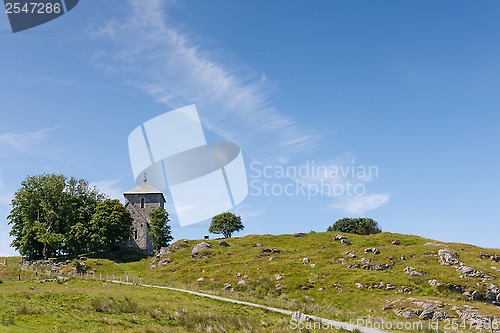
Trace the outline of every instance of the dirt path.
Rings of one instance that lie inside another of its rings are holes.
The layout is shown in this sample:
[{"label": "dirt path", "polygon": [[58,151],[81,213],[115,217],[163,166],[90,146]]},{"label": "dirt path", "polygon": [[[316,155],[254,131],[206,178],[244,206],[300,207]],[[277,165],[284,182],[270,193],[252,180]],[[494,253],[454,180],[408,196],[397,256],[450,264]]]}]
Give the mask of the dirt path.
[{"label": "dirt path", "polygon": [[[221,301],[247,306],[258,308],[283,314],[290,316],[295,312],[293,311],[271,307],[249,302],[213,295],[194,291],[170,287],[145,284],[139,284],[140,286],[152,288],[165,289],[189,294]],[[310,315],[302,314],[312,321],[321,323],[323,327],[333,328],[334,327],[338,329],[342,328],[351,331],[358,330],[364,333],[391,333],[391,332],[352,324]],[[110,282],[121,284],[134,285],[133,283],[114,280]]]}]

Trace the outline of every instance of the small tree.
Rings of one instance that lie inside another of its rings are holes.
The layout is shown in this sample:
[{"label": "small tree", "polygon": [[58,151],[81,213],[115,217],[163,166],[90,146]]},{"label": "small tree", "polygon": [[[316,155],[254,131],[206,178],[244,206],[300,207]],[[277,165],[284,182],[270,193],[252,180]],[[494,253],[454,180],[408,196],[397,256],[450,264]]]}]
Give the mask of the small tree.
[{"label": "small tree", "polygon": [[382,231],[377,222],[370,218],[342,218],[334,223],[333,225],[328,227],[327,231],[331,231],[351,233],[355,234],[364,235],[374,234],[379,233]]},{"label": "small tree", "polygon": [[149,235],[152,239],[153,248],[156,251],[160,250],[161,247],[168,246],[170,242],[173,238],[171,234],[171,228],[169,224],[168,213],[167,211],[160,207],[158,207],[150,212],[149,216],[150,218],[149,226],[150,224]]},{"label": "small tree", "polygon": [[226,238],[230,238],[234,232],[238,232],[244,229],[244,226],[241,221],[241,217],[229,212],[225,212],[217,215],[213,217],[209,230],[210,233],[218,234],[222,234]]},{"label": "small tree", "polygon": [[107,251],[117,249],[119,245],[129,238],[133,220],[128,210],[116,198],[115,200],[107,199],[97,205],[95,212],[90,222],[89,230],[91,249],[95,251]]}]

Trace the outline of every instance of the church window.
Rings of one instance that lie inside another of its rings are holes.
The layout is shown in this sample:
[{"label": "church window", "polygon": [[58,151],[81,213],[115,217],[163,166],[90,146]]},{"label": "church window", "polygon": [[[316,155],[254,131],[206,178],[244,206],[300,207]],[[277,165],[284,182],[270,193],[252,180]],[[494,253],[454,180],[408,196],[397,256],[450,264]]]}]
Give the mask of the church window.
[{"label": "church window", "polygon": [[145,203],[145,199],[143,198],[141,198],[141,208],[144,208]]}]

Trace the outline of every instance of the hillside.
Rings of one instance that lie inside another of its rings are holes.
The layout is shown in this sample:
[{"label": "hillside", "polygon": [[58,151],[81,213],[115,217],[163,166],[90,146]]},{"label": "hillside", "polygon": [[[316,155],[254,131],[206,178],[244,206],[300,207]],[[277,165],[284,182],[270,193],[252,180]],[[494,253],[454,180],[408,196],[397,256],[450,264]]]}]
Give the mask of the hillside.
[{"label": "hillside", "polygon": [[[410,323],[421,323],[424,331],[439,320],[440,331],[447,326],[453,328],[455,319],[458,332],[470,332],[489,321],[500,330],[500,250],[455,243],[444,243],[415,236],[388,233],[366,236],[344,234],[311,232],[277,236],[267,235],[245,237],[225,240],[226,244],[218,240],[205,241],[210,247],[200,241],[178,241],[156,257],[133,262],[115,262],[103,259],[87,259],[66,265],[60,263],[54,270],[60,275],[73,275],[76,268],[90,279],[112,278],[138,282],[166,285],[206,291],[211,293],[316,315],[342,321],[404,323],[408,331],[416,331],[419,326],[409,327]],[[14,259],[2,270],[0,260],[0,278],[16,277]],[[44,267],[31,267],[20,271],[24,279],[33,277],[33,270],[44,271]]]}]

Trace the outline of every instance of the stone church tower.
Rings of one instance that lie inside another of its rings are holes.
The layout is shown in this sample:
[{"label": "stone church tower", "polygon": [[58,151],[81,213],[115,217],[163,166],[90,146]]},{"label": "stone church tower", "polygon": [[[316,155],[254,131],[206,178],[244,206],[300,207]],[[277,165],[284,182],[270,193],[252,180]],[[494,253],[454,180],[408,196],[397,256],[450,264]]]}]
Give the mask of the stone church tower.
[{"label": "stone church tower", "polygon": [[122,194],[125,196],[125,206],[133,217],[132,230],[129,241],[125,244],[129,248],[133,248],[150,253],[153,252],[153,248],[151,239],[149,236],[149,213],[153,210],[158,207],[164,208],[165,198],[162,192],[147,184],[147,180],[145,176],[144,183]]}]

